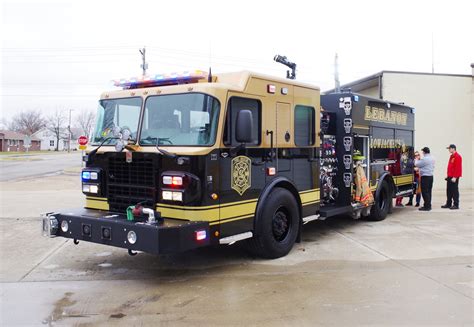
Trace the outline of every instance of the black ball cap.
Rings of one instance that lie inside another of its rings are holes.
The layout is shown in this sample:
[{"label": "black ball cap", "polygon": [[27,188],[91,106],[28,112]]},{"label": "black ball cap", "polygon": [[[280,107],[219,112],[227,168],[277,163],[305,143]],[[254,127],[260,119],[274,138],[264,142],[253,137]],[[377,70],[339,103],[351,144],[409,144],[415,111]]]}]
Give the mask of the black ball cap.
[{"label": "black ball cap", "polygon": [[446,148],[449,149],[456,149],[456,145],[455,144],[451,144]]},{"label": "black ball cap", "polygon": [[424,147],[420,150],[423,151],[425,153],[430,153],[430,149],[428,147]]}]

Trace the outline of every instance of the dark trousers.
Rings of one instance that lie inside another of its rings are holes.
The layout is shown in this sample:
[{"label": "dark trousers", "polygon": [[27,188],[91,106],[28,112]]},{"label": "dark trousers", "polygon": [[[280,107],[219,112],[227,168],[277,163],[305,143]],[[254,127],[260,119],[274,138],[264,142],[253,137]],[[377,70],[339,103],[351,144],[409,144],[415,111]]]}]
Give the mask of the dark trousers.
[{"label": "dark trousers", "polygon": [[433,184],[433,176],[422,176],[421,181],[421,191],[423,199],[424,202],[423,207],[427,209],[431,209],[432,190]]},{"label": "dark trousers", "polygon": [[[415,196],[416,200],[416,204],[419,204],[420,203],[421,195],[422,194],[418,193]],[[412,203],[413,201],[414,195],[411,195],[409,198],[409,203]]]},{"label": "dark trousers", "polygon": [[416,199],[416,204],[418,204],[420,203],[421,195],[420,193],[415,193],[417,192],[419,180],[417,179],[415,179],[415,181],[413,185],[413,194],[409,198],[409,203],[412,203],[414,195],[415,195]]},{"label": "dark trousers", "polygon": [[451,177],[448,177],[447,182],[447,200],[446,205],[450,206],[454,205],[455,206],[459,206],[459,186],[458,188],[459,182],[459,178],[456,179],[456,182],[453,183],[451,180]]}]

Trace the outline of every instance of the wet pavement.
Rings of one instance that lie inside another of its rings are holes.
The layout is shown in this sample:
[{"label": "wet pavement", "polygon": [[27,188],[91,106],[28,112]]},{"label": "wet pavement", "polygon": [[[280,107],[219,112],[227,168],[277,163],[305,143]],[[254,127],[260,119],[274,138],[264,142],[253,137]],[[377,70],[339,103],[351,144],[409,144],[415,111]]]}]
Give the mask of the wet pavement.
[{"label": "wet pavement", "polygon": [[434,210],[428,213],[408,207],[394,209],[394,213],[382,222],[358,221],[342,217],[305,225],[302,243],[297,244],[288,256],[275,260],[262,260],[251,257],[238,246],[207,248],[175,255],[157,256],[141,254],[131,258],[125,250],[82,242],[78,246],[69,240],[40,237],[40,221],[36,214],[50,208],[80,206],[83,200],[79,187],[79,180],[74,176],[60,175],[46,178],[0,184],[2,191],[0,227],[1,235],[0,285],[1,306],[0,325],[42,326],[47,325],[87,326],[100,325],[219,326],[313,326],[319,324],[344,325],[366,324],[387,325],[474,325],[474,244],[473,191],[462,191],[462,209],[458,211],[438,209],[443,200],[443,193],[435,193]]}]

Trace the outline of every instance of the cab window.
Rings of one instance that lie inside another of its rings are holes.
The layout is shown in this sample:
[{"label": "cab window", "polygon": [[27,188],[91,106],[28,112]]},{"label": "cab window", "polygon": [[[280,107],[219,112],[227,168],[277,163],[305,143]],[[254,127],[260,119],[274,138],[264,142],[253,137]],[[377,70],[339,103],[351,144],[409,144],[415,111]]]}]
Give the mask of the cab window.
[{"label": "cab window", "polygon": [[314,125],[315,111],[313,107],[306,106],[300,105],[295,106],[294,124],[295,144],[298,146],[310,146],[314,144],[315,138],[315,127]]},{"label": "cab window", "polygon": [[235,138],[235,127],[237,116],[240,110],[247,110],[251,111],[253,119],[253,127],[252,136],[255,141],[248,145],[259,145],[261,141],[261,102],[258,100],[246,98],[238,97],[232,97],[229,101],[224,132],[224,144],[228,146],[235,146],[239,145]]}]

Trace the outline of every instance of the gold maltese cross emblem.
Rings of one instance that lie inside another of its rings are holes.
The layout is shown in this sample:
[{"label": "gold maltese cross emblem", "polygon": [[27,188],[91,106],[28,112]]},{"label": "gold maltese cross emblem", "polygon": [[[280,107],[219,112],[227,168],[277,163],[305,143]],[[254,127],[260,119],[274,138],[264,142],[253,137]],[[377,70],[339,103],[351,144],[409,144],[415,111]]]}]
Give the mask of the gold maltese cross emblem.
[{"label": "gold maltese cross emblem", "polygon": [[245,156],[239,156],[232,159],[232,172],[231,187],[242,196],[245,191],[251,186],[251,159]]}]

